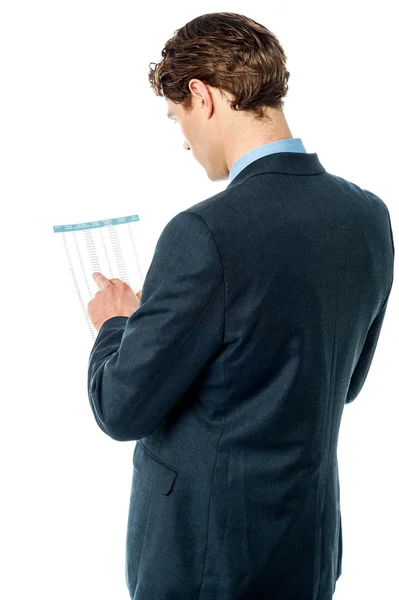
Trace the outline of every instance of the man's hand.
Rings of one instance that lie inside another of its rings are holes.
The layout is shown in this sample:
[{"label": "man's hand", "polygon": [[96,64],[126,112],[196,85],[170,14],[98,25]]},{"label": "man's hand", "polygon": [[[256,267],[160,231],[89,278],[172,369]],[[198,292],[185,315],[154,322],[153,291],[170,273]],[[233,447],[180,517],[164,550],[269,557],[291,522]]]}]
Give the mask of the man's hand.
[{"label": "man's hand", "polygon": [[108,279],[100,273],[95,272],[92,275],[100,289],[92,300],[88,304],[87,308],[89,317],[96,330],[99,331],[103,323],[110,318],[117,316],[123,316],[130,317],[140,306],[141,289],[136,295],[130,286],[126,283],[116,278]]}]

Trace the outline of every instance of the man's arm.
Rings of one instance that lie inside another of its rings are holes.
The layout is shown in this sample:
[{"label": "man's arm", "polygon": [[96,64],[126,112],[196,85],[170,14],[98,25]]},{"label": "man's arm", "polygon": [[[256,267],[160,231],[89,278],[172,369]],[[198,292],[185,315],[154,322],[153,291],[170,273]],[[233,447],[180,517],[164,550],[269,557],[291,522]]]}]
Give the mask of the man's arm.
[{"label": "man's arm", "polygon": [[[380,308],[369,329],[359,358],[351,378],[349,389],[345,403],[347,404],[353,401],[359,394],[364,384],[369,371],[379,338],[386,311],[388,301],[391,291],[393,283],[393,271],[390,286],[384,301]],[[392,228],[389,211],[386,205],[382,203],[385,209],[387,216],[387,220],[392,248],[392,268],[394,268],[395,250]],[[367,194],[375,198],[380,202],[383,201],[374,194],[366,190]]]},{"label": "man's arm", "polygon": [[359,394],[365,382],[367,376],[374,356],[381,330],[385,315],[390,292],[389,292],[378,313],[370,326],[358,361],[352,375],[349,388],[345,402],[347,404],[352,402]]},{"label": "man's arm", "polygon": [[200,374],[205,365],[222,344],[224,336],[224,288],[223,271],[218,250],[212,234],[203,218],[195,212],[182,211],[172,218],[162,231],[143,285],[139,308],[129,317],[114,317],[106,321],[100,329],[89,358],[88,375],[88,392],[90,404],[99,427],[112,438],[120,441],[137,440],[150,434],[177,403]]}]

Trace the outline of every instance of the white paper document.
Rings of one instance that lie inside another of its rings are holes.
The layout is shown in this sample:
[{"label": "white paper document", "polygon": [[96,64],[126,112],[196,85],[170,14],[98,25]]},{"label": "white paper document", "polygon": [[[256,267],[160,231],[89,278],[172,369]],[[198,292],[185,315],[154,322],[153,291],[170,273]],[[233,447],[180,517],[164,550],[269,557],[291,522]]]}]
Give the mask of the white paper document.
[{"label": "white paper document", "polygon": [[63,248],[63,253],[66,261],[65,265],[70,275],[70,284],[74,289],[75,296],[94,341],[98,334],[91,322],[87,312],[87,305],[99,289],[92,276],[93,272],[99,272],[109,279],[117,278],[127,283],[136,294],[142,288],[146,273],[149,267],[152,257],[145,239],[145,232],[137,214],[114,218],[70,224],[54,225],[52,230],[57,234],[58,242]]}]

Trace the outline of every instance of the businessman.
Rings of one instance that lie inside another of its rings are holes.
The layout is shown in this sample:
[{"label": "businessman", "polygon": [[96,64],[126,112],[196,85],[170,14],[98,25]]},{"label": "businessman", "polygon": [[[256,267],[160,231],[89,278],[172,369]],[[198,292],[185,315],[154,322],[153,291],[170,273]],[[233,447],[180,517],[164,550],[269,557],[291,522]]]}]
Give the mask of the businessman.
[{"label": "businessman", "polygon": [[274,33],[249,18],[233,13],[210,13],[185,24],[165,45],[162,61],[151,68],[149,78],[154,93],[165,97],[167,114],[181,127],[185,149],[202,165],[211,181],[229,180],[226,189],[176,214],[166,225],[159,238],[139,297],[123,282],[95,275],[100,288],[89,309],[99,332],[89,358],[88,395],[97,425],[115,441],[136,440],[132,462],[132,484],[126,536],[126,584],[133,600],[331,600],[342,569],[342,531],[337,446],[343,408],[359,396],[375,353],[393,281],[394,243],[388,208],[379,196],[327,171],[315,153],[307,153],[301,138],[294,138],[282,112],[289,78],[285,55]]}]

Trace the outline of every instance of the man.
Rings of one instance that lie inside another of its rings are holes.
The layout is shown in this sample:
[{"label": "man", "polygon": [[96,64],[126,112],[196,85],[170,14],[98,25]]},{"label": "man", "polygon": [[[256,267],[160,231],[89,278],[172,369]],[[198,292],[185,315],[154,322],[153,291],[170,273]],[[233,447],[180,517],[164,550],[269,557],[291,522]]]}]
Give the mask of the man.
[{"label": "man", "polygon": [[126,541],[126,582],[132,599],[139,600],[331,600],[342,569],[342,537],[337,450],[340,421],[345,404],[353,401],[362,389],[376,348],[393,281],[394,247],[388,208],[378,196],[326,171],[316,153],[308,154],[300,138],[293,138],[282,109],[287,79],[283,52],[272,32],[250,19],[233,13],[215,13],[192,20],[167,43],[162,63],[149,76],[156,93],[164,92],[169,115],[180,124],[185,144],[213,182],[230,178],[225,190],[175,215],[162,231],[142,289],[139,307],[130,316],[114,316],[103,322],[90,357],[88,391],[93,411],[100,428],[115,440],[137,440],[133,457],[134,467]]}]

